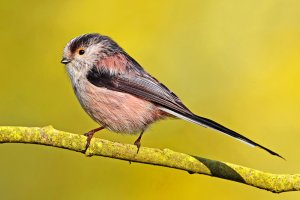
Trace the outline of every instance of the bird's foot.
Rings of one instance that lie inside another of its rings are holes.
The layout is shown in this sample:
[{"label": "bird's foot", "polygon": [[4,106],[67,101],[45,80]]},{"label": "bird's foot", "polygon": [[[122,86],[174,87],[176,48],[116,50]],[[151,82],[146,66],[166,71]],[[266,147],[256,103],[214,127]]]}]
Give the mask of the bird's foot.
[{"label": "bird's foot", "polygon": [[135,146],[136,144],[137,149],[137,153],[138,153],[141,146],[141,139],[144,132],[143,130],[137,139],[134,143]]},{"label": "bird's foot", "polygon": [[90,142],[95,133],[103,129],[104,129],[104,127],[100,127],[95,129],[94,129],[86,133],[84,133],[84,137],[85,135],[87,137],[85,151],[85,153],[90,145]]},{"label": "bird's foot", "polygon": [[137,148],[137,153],[138,153],[141,146],[141,144],[140,139],[137,139],[134,143],[134,144]]}]

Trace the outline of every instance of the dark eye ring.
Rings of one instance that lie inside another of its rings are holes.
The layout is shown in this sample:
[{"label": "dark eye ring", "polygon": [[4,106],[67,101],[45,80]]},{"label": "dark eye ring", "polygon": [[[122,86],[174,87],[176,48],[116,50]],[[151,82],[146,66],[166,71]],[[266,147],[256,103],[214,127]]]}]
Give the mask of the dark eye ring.
[{"label": "dark eye ring", "polygon": [[78,55],[83,55],[85,52],[86,51],[82,49],[81,50],[80,49],[78,53],[80,54]]}]

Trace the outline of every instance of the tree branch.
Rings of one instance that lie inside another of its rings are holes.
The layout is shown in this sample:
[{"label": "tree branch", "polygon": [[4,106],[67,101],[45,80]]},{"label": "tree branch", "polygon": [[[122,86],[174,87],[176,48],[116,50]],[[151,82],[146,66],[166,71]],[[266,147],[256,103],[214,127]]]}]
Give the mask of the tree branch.
[{"label": "tree branch", "polygon": [[102,156],[134,162],[149,164],[173,168],[186,171],[190,173],[197,173],[211,176],[238,182],[277,193],[300,190],[300,174],[291,175],[287,174],[272,174],[229,163],[193,156],[166,149],[161,150],[152,148],[142,147],[137,155],[137,147],[129,144],[122,144],[101,139],[96,138],[92,139],[90,146],[85,153],[86,138],[85,136],[57,130],[50,126],[41,128],[35,127],[16,127],[0,126],[0,143],[23,143],[38,144],[67,149],[78,152],[84,153],[88,156]]}]

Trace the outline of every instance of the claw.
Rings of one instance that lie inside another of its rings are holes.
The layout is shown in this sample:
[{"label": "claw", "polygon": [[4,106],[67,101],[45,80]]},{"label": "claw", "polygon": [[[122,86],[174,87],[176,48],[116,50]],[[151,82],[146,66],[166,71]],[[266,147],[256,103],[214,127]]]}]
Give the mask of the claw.
[{"label": "claw", "polygon": [[138,153],[141,146],[141,144],[140,140],[136,140],[134,143],[134,144],[137,148],[137,153]]},{"label": "claw", "polygon": [[104,129],[104,127],[100,127],[95,129],[94,129],[86,133],[84,133],[84,137],[85,135],[87,137],[85,151],[85,153],[90,145],[90,142],[94,134],[99,131],[103,129]]},{"label": "claw", "polygon": [[134,143],[135,146],[136,144],[137,149],[137,153],[138,153],[141,146],[141,139],[144,132],[143,130],[140,135]]}]

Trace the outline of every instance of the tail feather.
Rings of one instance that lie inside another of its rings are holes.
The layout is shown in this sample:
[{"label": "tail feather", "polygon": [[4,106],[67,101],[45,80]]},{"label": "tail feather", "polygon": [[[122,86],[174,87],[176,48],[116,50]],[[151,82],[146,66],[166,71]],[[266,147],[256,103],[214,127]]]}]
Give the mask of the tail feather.
[{"label": "tail feather", "polygon": [[162,110],[177,117],[205,127],[213,129],[218,131],[222,133],[232,137],[245,143],[251,146],[255,146],[259,147],[264,150],[275,156],[277,156],[283,159],[284,159],[282,156],[275,152],[255,142],[236,132],[228,128],[227,128],[220,124],[216,122],[209,119],[192,114],[181,114],[171,110],[165,108],[161,108],[161,110]]}]

